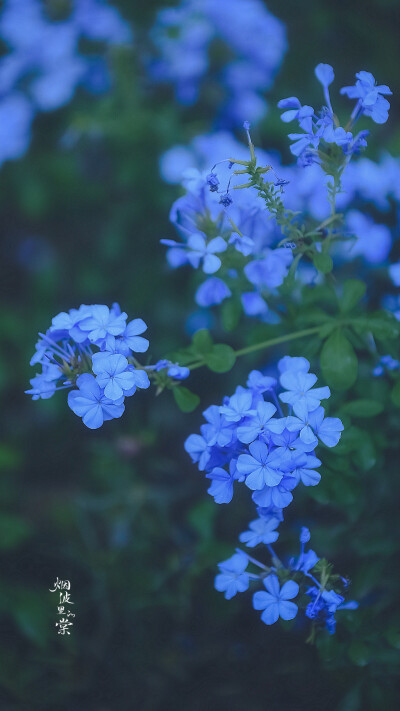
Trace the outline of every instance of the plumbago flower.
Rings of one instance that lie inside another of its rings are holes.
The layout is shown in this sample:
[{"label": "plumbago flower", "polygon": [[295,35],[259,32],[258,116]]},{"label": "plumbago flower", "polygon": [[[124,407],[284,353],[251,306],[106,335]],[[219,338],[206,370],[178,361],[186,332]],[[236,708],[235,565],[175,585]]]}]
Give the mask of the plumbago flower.
[{"label": "plumbago flower", "polygon": [[147,352],[149,341],[141,335],[148,329],[145,323],[140,317],[127,322],[127,314],[115,303],[112,307],[97,305],[82,305],[67,312],[62,312],[53,318],[52,324],[45,334],[41,334],[30,365],[42,365],[42,372],[30,380],[32,388],[26,391],[34,400],[51,398],[56,390],[69,389],[68,404],[72,411],[80,417],[88,428],[97,430],[105,421],[121,417],[125,408],[124,401],[141,389],[148,389],[151,378],[159,390],[179,386],[179,382],[189,376],[189,368],[164,359],[153,365],[141,366],[136,357],[137,353]]},{"label": "plumbago flower", "polygon": [[[269,626],[279,619],[292,620],[297,614],[299,606],[291,600],[299,596],[299,591],[309,594],[310,578],[319,594],[315,608],[319,612],[312,615],[302,596],[302,609],[315,626],[325,625],[330,632],[334,631],[334,611],[343,607],[344,597],[332,589],[339,579],[323,561],[320,566],[321,581],[309,573],[310,569],[317,569],[320,560],[313,550],[305,551],[305,545],[310,539],[309,530],[303,527],[300,534],[300,555],[285,565],[278,559],[271,546],[279,537],[278,528],[284,517],[284,511],[293,499],[293,491],[300,484],[313,487],[319,483],[321,476],[317,470],[322,462],[314,455],[320,441],[327,447],[334,447],[339,441],[343,426],[338,418],[326,417],[321,401],[330,398],[330,390],[327,386],[314,388],[317,378],[309,372],[310,364],[306,358],[284,356],[278,363],[279,379],[264,375],[257,371],[251,371],[245,388],[239,386],[233,396],[224,398],[222,405],[210,407],[203,413],[207,423],[201,426],[201,434],[190,435],[184,445],[192,460],[211,482],[208,492],[219,505],[231,502],[236,486],[242,484],[248,489],[257,508],[258,518],[250,522],[248,530],[240,534],[239,538],[249,549],[264,544],[272,557],[272,564],[268,566],[239,550],[229,559],[219,564],[220,572],[215,581],[215,587],[229,599],[239,592],[245,592],[253,580],[261,582],[267,590],[256,592],[253,597],[253,605],[256,610],[262,610],[261,620]],[[338,600],[336,607],[327,608],[329,615],[325,615],[325,598]],[[261,573],[250,572],[246,569],[250,564],[261,569]],[[279,400],[287,405],[288,411],[283,413]]]},{"label": "plumbago flower", "polygon": [[329,87],[333,82],[335,77],[333,69],[330,65],[321,63],[315,68],[315,74],[323,88],[325,104],[317,114],[311,106],[302,106],[300,102],[295,96],[279,101],[278,107],[285,110],[281,117],[285,123],[297,120],[302,133],[292,133],[288,136],[293,142],[290,147],[291,153],[297,157],[300,165],[308,165],[314,162],[323,163],[326,158],[326,153],[330,154],[330,145],[334,144],[341,149],[344,161],[348,162],[352,155],[360,152],[367,144],[366,138],[370,132],[364,129],[357,134],[353,134],[352,130],[356,122],[363,114],[371,118],[375,123],[385,123],[388,118],[389,102],[383,97],[392,93],[387,85],[377,86],[373,75],[363,70],[355,75],[357,79],[355,86],[344,87],[339,91],[352,99],[357,99],[356,105],[345,128],[340,125],[337,117],[333,110],[329,91]]}]

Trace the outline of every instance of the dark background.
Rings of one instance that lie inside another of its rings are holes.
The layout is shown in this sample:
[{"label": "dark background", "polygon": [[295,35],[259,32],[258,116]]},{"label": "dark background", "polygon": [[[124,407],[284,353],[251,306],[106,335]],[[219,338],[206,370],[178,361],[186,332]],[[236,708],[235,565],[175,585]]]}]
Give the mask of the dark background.
[{"label": "dark background", "polygon": [[[64,109],[36,118],[32,146],[24,159],[4,165],[0,173],[2,306],[0,310],[2,415],[0,450],[1,649],[0,654],[1,708],[10,711],[25,709],[84,711],[203,709],[309,711],[396,708],[396,614],[396,546],[391,523],[396,520],[396,480],[377,468],[362,481],[352,478],[339,491],[322,480],[317,497],[300,493],[287,521],[310,520],[316,547],[353,579],[355,596],[362,589],[368,605],[353,617],[352,627],[332,639],[323,635],[317,648],[304,643],[308,633],[299,623],[292,631],[262,625],[247,595],[227,602],[212,587],[217,562],[229,556],[251,513],[245,498],[219,508],[206,493],[206,483],[183,450],[185,437],[200,428],[201,414],[181,415],[168,392],[156,399],[151,391],[139,394],[129,401],[123,418],[90,432],[68,408],[62,391],[47,401],[32,402],[23,392],[33,374],[29,364],[38,332],[46,329],[57,312],[88,303],[119,303],[131,318],[142,317],[149,326],[150,353],[155,360],[185,341],[184,323],[194,304],[191,273],[168,271],[159,237],[175,237],[167,215],[179,189],[161,183],[157,160],[164,150],[211,128],[212,117],[203,106],[183,111],[167,88],[156,90],[145,77],[136,53],[125,51],[114,58],[115,88],[108,96],[92,99],[82,92]],[[396,156],[400,145],[399,116],[399,4],[394,0],[335,2],[269,1],[268,8],[287,25],[289,50],[269,96],[270,112],[253,136],[264,149],[278,148],[289,162],[287,131],[274,107],[280,98],[297,94],[306,103],[318,105],[320,98],[312,70],[320,61],[334,65],[338,86],[352,84],[354,72],[365,68],[393,90],[389,124],[372,129],[368,156],[377,158],[383,146]],[[199,370],[192,382],[206,407],[242,383],[251,367],[264,365],[256,359],[238,363],[229,375],[218,376]],[[70,580],[76,618],[70,638],[55,634],[56,596],[48,591],[57,577]],[[160,3],[120,2],[114,3],[135,25],[139,50]],[[374,510],[373,476],[386,494],[386,509]],[[63,149],[60,139],[71,126],[80,130],[74,146]],[[375,640],[393,640],[378,653]]]}]

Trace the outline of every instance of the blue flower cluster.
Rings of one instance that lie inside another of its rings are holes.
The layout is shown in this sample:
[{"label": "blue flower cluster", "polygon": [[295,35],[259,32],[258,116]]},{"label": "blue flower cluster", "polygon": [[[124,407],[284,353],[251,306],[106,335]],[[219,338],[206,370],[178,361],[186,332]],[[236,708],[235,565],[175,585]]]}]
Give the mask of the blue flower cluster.
[{"label": "blue flower cluster", "polygon": [[[280,385],[284,390],[278,394],[278,382],[275,378],[263,375],[258,371],[251,371],[245,388],[239,386],[233,396],[224,399],[222,406],[213,405],[203,412],[206,422],[201,427],[201,434],[190,435],[185,443],[185,448],[193,460],[212,482],[208,491],[217,503],[229,503],[232,499],[235,482],[244,483],[252,493],[252,498],[257,506],[282,511],[293,499],[292,492],[301,481],[305,486],[314,486],[321,480],[317,469],[321,462],[315,455],[315,450],[320,440],[328,447],[334,447],[339,440],[343,425],[338,418],[326,417],[320,401],[331,397],[328,386],[313,388],[318,378],[309,371],[310,365],[306,358],[292,358],[288,356],[281,359],[278,364]],[[280,402],[287,405],[289,411],[284,415]]]},{"label": "blue flower cluster", "polygon": [[20,158],[29,147],[31,124],[37,111],[49,111],[59,108],[71,100],[77,86],[83,85],[94,93],[101,93],[110,87],[110,78],[107,63],[102,55],[83,56],[77,49],[80,38],[112,45],[129,42],[131,38],[131,32],[117,11],[102,0],[73,0],[69,17],[49,17],[39,0],[5,0],[0,17],[0,30],[3,41],[10,51],[0,59],[0,164],[7,160]]},{"label": "blue flower cluster", "polygon": [[357,99],[356,105],[351,115],[348,125],[344,128],[339,125],[337,117],[333,110],[329,92],[329,86],[334,80],[334,70],[329,64],[318,64],[315,70],[316,77],[323,87],[326,104],[317,115],[312,107],[307,105],[302,106],[297,97],[291,97],[280,101],[277,106],[285,110],[281,117],[284,122],[298,121],[303,133],[295,133],[289,134],[289,138],[294,141],[290,147],[292,154],[298,157],[299,164],[303,166],[320,161],[321,157],[318,151],[321,142],[328,144],[335,144],[342,149],[344,155],[350,157],[353,153],[358,153],[367,145],[366,138],[369,132],[365,129],[354,135],[351,130],[359,117],[363,114],[370,117],[375,123],[386,123],[388,116],[389,102],[383,96],[392,93],[387,85],[376,85],[375,79],[371,73],[363,71],[356,74],[357,80],[355,86],[341,88],[341,94],[345,94],[352,99]]},{"label": "blue flower cluster", "polygon": [[[285,247],[272,247],[283,235],[266,210],[264,202],[255,191],[237,190],[233,201],[228,192],[218,190],[219,180],[215,173],[207,174],[192,170],[185,179],[186,194],[176,200],[171,209],[170,219],[179,233],[182,241],[162,239],[161,243],[169,247],[166,260],[173,269],[187,264],[201,270],[209,277],[198,288],[195,298],[197,304],[203,308],[218,304],[230,296],[239,283],[248,285],[239,291],[243,310],[249,316],[257,316],[264,320],[269,318],[268,307],[263,296],[275,291],[283,282],[293,260],[292,249]],[[237,265],[234,269],[224,265],[232,262],[232,257]],[[229,198],[229,203],[224,202],[224,198]]]},{"label": "blue flower cluster", "polygon": [[[305,551],[305,545],[310,539],[309,530],[303,527],[300,536],[300,555],[290,560],[286,567],[276,556],[271,546],[279,537],[277,529],[283,518],[284,509],[293,501],[293,491],[300,482],[306,486],[317,486],[321,477],[317,470],[321,463],[314,452],[320,442],[329,447],[334,447],[339,441],[344,426],[338,418],[326,417],[321,401],[330,397],[329,387],[314,387],[318,378],[309,372],[310,364],[306,358],[285,356],[278,362],[279,380],[255,370],[250,373],[245,388],[239,386],[233,396],[224,398],[222,406],[212,405],[203,412],[206,422],[200,427],[200,434],[190,434],[185,443],[185,449],[199,468],[211,482],[208,492],[218,504],[229,503],[232,499],[235,485],[242,483],[252,492],[252,500],[256,504],[258,517],[249,523],[249,529],[240,534],[240,541],[251,549],[261,544],[267,547],[272,557],[272,566],[267,566],[240,550],[227,560],[219,564],[220,572],[215,581],[215,587],[229,599],[237,593],[247,590],[251,580],[262,580],[267,591],[256,592],[252,600],[255,610],[263,610],[261,619],[267,624],[272,624],[280,617],[285,620],[293,619],[297,615],[298,606],[290,600],[298,595],[299,583],[305,585],[304,592],[313,597],[304,614],[319,623],[323,620],[329,632],[334,632],[334,613],[344,602],[344,597],[326,587],[329,576],[321,584],[309,571],[320,561],[314,550]],[[261,574],[246,571],[250,562],[263,570]],[[282,405],[287,407],[287,413],[282,412]],[[315,585],[310,588],[310,578]]]},{"label": "blue flower cluster", "polygon": [[68,312],[62,312],[53,318],[51,326],[45,334],[41,334],[31,361],[31,365],[41,364],[42,372],[31,380],[31,389],[26,391],[35,399],[49,399],[58,389],[73,388],[68,395],[68,405],[89,429],[97,429],[107,420],[118,418],[124,413],[124,397],[132,396],[138,388],[148,388],[150,384],[148,373],[137,365],[133,354],[147,352],[149,341],[142,336],[147,327],[140,317],[127,323],[127,314],[121,311],[117,303],[110,308],[105,305],[83,305]]},{"label": "blue flower cluster", "polygon": [[[335,615],[337,611],[345,609],[353,610],[358,608],[358,603],[353,600],[345,602],[345,596],[335,591],[331,585],[325,571],[324,582],[320,582],[310,570],[314,569],[321,560],[312,549],[305,551],[305,545],[310,539],[310,532],[306,527],[302,527],[300,535],[300,553],[298,557],[290,559],[286,565],[278,559],[269,541],[259,540],[255,543],[266,543],[272,558],[271,565],[266,565],[240,549],[236,549],[236,553],[226,560],[218,564],[220,572],[215,579],[215,589],[224,593],[225,599],[230,599],[237,594],[248,590],[252,581],[263,585],[264,589],[256,591],[252,598],[253,608],[257,611],[261,611],[261,620],[267,625],[272,625],[280,619],[287,621],[292,620],[297,616],[300,606],[306,618],[310,619],[314,625],[325,629],[331,634],[335,633],[336,620]],[[339,580],[344,591],[348,585],[348,581],[338,576],[334,576],[336,588]],[[248,567],[253,565],[253,573]],[[275,541],[271,534],[268,538]],[[306,596],[312,599],[309,603]],[[310,586],[310,579],[314,584]]]},{"label": "blue flower cluster", "polygon": [[224,87],[224,96],[219,118],[220,125],[241,125],[246,118],[256,122],[264,116],[267,106],[261,94],[271,86],[286,49],[286,36],[283,24],[271,14],[260,0],[183,0],[178,7],[164,9],[159,12],[151,34],[159,56],[150,65],[150,72],[156,81],[172,83],[175,87],[177,100],[184,105],[196,103],[203,80],[206,80],[205,93],[209,85],[214,67],[210,66],[210,48],[219,43],[220,62],[216,69],[218,88]]}]

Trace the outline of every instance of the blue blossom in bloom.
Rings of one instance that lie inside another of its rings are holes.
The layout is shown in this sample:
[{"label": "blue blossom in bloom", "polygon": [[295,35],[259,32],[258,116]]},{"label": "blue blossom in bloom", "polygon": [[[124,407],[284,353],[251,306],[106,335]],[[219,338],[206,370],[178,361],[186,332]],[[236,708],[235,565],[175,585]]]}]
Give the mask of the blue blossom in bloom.
[{"label": "blue blossom in bloom", "polygon": [[252,404],[252,396],[251,392],[246,391],[243,389],[237,391],[233,396],[229,398],[228,402],[221,407],[220,411],[229,422],[239,422],[251,412]]},{"label": "blue blossom in bloom", "polygon": [[262,436],[269,442],[271,432],[280,433],[285,429],[285,418],[279,419],[272,417],[276,412],[276,407],[271,403],[262,401],[258,403],[255,413],[250,416],[246,417],[245,421],[238,427],[237,434],[239,441],[248,444]]},{"label": "blue blossom in bloom", "polygon": [[240,454],[237,464],[237,468],[240,473],[246,476],[245,482],[248,487],[253,490],[261,490],[265,485],[273,487],[280,483],[284,475],[281,467],[286,465],[285,459],[279,447],[270,453],[266,444],[260,441],[254,441],[249,446],[249,450],[250,454]]},{"label": "blue blossom in bloom", "polygon": [[[257,371],[250,372],[246,388],[238,387],[233,396],[224,398],[222,406],[213,405],[203,412],[206,422],[200,429],[201,434],[189,435],[184,447],[191,457],[213,482],[208,492],[230,499],[234,480],[252,490],[252,499],[257,506],[266,509],[270,507],[281,510],[289,505],[293,499],[293,491],[299,485],[316,486],[321,478],[318,469],[321,464],[314,451],[321,439],[327,446],[335,446],[339,439],[343,426],[338,418],[324,418],[324,411],[320,404],[320,398],[329,396],[329,388],[310,390],[317,377],[307,372],[311,366],[305,358],[284,357],[279,362],[280,378],[294,377],[295,391],[290,392],[294,399],[306,397],[306,414],[279,416],[277,411],[278,381]],[[294,393],[304,377],[309,381],[303,395]],[[300,434],[305,427],[311,435],[302,438]]]},{"label": "blue blossom in bloom", "polygon": [[249,547],[254,547],[262,543],[266,545],[274,542],[279,538],[279,533],[275,530],[279,523],[279,519],[272,517],[268,519],[264,517],[261,517],[249,523],[249,530],[244,532],[239,535],[239,540],[244,543]]},{"label": "blue blossom in bloom", "polygon": [[237,471],[235,459],[230,461],[228,472],[220,467],[216,467],[205,476],[212,481],[211,485],[207,491],[210,495],[214,497],[214,501],[219,504],[228,503],[233,499],[233,484],[235,480],[242,480],[243,478]]},{"label": "blue blossom in bloom", "polygon": [[265,316],[268,312],[268,306],[266,302],[258,292],[246,292],[241,294],[241,302],[243,307],[244,313],[248,316],[257,316],[261,318]]},{"label": "blue blossom in bloom", "polygon": [[369,72],[361,71],[356,74],[357,81],[354,86],[343,87],[339,92],[346,95],[352,99],[358,99],[355,109],[352,115],[353,119],[362,113],[372,118],[375,123],[385,123],[388,118],[388,111],[391,105],[383,96],[393,94],[387,85],[376,85],[375,77]]},{"label": "blue blossom in bloom", "polygon": [[257,591],[253,596],[253,606],[255,610],[263,610],[261,620],[268,625],[274,624],[280,617],[284,620],[289,620],[294,619],[298,611],[298,606],[294,603],[290,601],[298,595],[299,589],[299,585],[295,582],[291,580],[288,581],[280,588],[278,577],[273,574],[262,580],[267,592],[263,591]]},{"label": "blue blossom in bloom", "polygon": [[32,389],[25,391],[35,399],[48,399],[59,389],[70,389],[68,404],[73,411],[82,418],[85,425],[92,429],[100,427],[104,421],[120,417],[124,410],[124,398],[134,394],[138,388],[145,389],[149,387],[150,382],[146,369],[134,366],[133,349],[143,352],[148,348],[148,340],[136,335],[146,330],[146,325],[141,318],[126,324],[127,314],[121,311],[117,303],[110,308],[104,305],[82,305],[77,309],[60,313],[52,319],[52,323],[46,334],[41,334],[31,361],[31,365],[41,365],[43,371],[31,380]]},{"label": "blue blossom in bloom", "polygon": [[201,284],[197,290],[195,296],[196,303],[200,306],[207,307],[219,304],[225,299],[231,296],[231,291],[223,280],[216,277],[211,277]]},{"label": "blue blossom in bloom", "polygon": [[263,259],[251,261],[245,266],[244,271],[247,278],[253,285],[262,289],[267,287],[271,289],[279,286],[283,283],[293,259],[292,251],[285,248],[278,248],[273,250],[267,249],[264,251],[265,256]]},{"label": "blue blossom in bloom", "polygon": [[242,552],[238,552],[228,559],[218,564],[221,573],[215,577],[215,588],[220,592],[224,592],[225,599],[231,599],[238,592],[243,592],[247,590],[249,586],[249,574],[245,572],[248,565],[248,557]]},{"label": "blue blossom in bloom", "polygon": [[265,392],[272,391],[277,387],[277,381],[274,377],[263,375],[260,371],[254,370],[250,372],[246,383],[248,388],[261,394]]},{"label": "blue blossom in bloom", "polygon": [[[127,358],[120,354],[110,354],[106,352],[101,352],[93,354],[92,361],[92,369],[96,376],[96,381],[104,390],[104,395],[111,400],[115,401],[118,400],[130,391],[134,392],[136,385],[135,369],[130,370]],[[146,375],[147,379],[146,383],[148,388],[150,383]]]},{"label": "blue blossom in bloom", "polygon": [[106,397],[103,390],[92,375],[88,374],[83,374],[78,377],[77,382],[78,390],[71,391],[68,395],[68,404],[75,414],[82,417],[84,424],[91,429],[95,429],[100,427],[104,421],[119,417],[124,413],[123,395],[118,399],[113,400]]},{"label": "blue blossom in bloom", "polygon": [[285,123],[290,122],[296,119],[299,120],[310,117],[314,116],[314,111],[313,107],[306,105],[303,107],[297,97],[290,97],[289,98],[280,100],[278,103],[278,108],[286,109],[281,116],[281,120],[285,122]]},{"label": "blue blossom in bloom", "polygon": [[230,238],[228,243],[234,246],[237,251],[241,253],[245,256],[248,256],[253,253],[255,246],[254,241],[250,238],[242,235],[241,237],[237,232],[233,232]]},{"label": "blue blossom in bloom", "polygon": [[295,413],[298,417],[302,417],[308,412],[315,410],[320,404],[321,400],[331,397],[329,387],[325,386],[320,388],[312,389],[318,378],[313,374],[301,372],[290,372],[286,371],[280,375],[280,382],[287,392],[282,392],[279,396],[282,401],[291,405]]},{"label": "blue blossom in bloom", "polygon": [[314,128],[313,122],[311,117],[307,117],[300,120],[300,128],[303,129],[303,133],[293,133],[289,134],[289,139],[295,142],[290,147],[291,153],[297,157],[310,147],[315,150],[319,147],[320,136],[314,132],[313,128]]}]

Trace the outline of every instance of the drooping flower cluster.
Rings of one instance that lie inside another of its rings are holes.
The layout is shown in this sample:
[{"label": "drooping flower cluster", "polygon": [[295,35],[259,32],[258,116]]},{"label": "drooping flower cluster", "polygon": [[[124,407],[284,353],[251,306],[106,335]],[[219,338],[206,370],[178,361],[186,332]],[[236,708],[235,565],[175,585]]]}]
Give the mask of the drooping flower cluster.
[{"label": "drooping flower cluster", "polygon": [[[200,434],[189,435],[184,447],[199,468],[211,482],[208,492],[218,504],[231,502],[236,484],[243,484],[252,492],[251,497],[257,508],[258,517],[249,523],[249,529],[240,535],[240,541],[250,548],[263,544],[272,553],[272,566],[266,566],[240,550],[228,560],[219,564],[220,572],[215,583],[217,590],[224,592],[227,599],[248,589],[250,580],[263,580],[267,592],[256,593],[253,600],[255,609],[264,610],[261,620],[270,625],[280,617],[287,620],[296,616],[298,606],[288,601],[297,595],[300,583],[307,586],[307,592],[310,585],[306,578],[311,578],[321,592],[317,599],[319,612],[313,616],[320,622],[323,616],[327,577],[322,585],[309,572],[320,560],[313,550],[304,551],[310,536],[307,529],[302,529],[300,556],[284,566],[276,556],[271,546],[279,537],[277,529],[284,516],[284,509],[293,501],[293,491],[301,483],[305,486],[316,486],[322,477],[318,471],[321,462],[314,451],[321,441],[326,447],[334,447],[339,441],[344,426],[338,418],[326,417],[321,401],[330,397],[329,387],[314,387],[318,378],[309,372],[310,364],[305,358],[285,356],[278,362],[279,380],[255,370],[250,373],[246,388],[238,387],[234,395],[225,398],[221,406],[211,406],[203,412],[207,424],[201,425]],[[263,569],[262,575],[246,572],[250,562]],[[345,600],[342,596],[333,592],[338,605]],[[287,413],[282,412],[282,404],[287,407]],[[305,615],[313,618],[310,610]],[[278,580],[284,581],[281,588]]]},{"label": "drooping flower cluster", "polygon": [[111,309],[104,305],[83,305],[68,312],[62,312],[53,318],[52,324],[45,334],[41,334],[31,361],[31,365],[41,364],[42,372],[31,380],[31,390],[25,391],[35,399],[48,399],[59,389],[71,389],[68,395],[68,404],[75,414],[82,417],[84,424],[91,429],[99,428],[105,421],[120,417],[124,411],[124,398],[134,394],[138,388],[148,388],[150,383],[147,371],[134,365],[134,354],[147,351],[149,343],[142,335],[148,326],[140,318],[127,322],[127,314],[121,311],[117,303]]},{"label": "drooping flower cluster", "polygon": [[110,87],[110,76],[107,62],[101,54],[86,56],[79,52],[78,43],[81,38],[110,45],[117,45],[131,41],[131,32],[115,8],[110,7],[104,0],[74,0],[66,5],[71,7],[69,15],[49,15],[39,0],[5,0],[0,17],[0,30],[3,42],[8,46],[10,52],[0,59],[0,157],[0,164],[6,160],[20,158],[29,147],[31,123],[37,111],[53,111],[69,102],[78,86],[82,85],[97,95]]},{"label": "drooping flower cluster", "polygon": [[334,80],[334,70],[329,64],[319,64],[315,70],[316,77],[323,87],[326,104],[317,114],[312,106],[302,105],[297,97],[291,97],[280,101],[277,106],[285,110],[281,117],[284,122],[298,121],[299,126],[303,133],[292,133],[288,136],[293,142],[290,149],[302,166],[321,161],[321,154],[318,150],[320,146],[324,151],[324,145],[335,144],[340,148],[345,156],[350,157],[353,153],[358,153],[367,145],[366,138],[369,131],[363,130],[354,136],[351,130],[359,117],[364,114],[377,123],[386,123],[388,116],[389,102],[383,97],[392,93],[387,85],[377,85],[371,73],[363,71],[356,74],[357,80],[355,86],[342,88],[340,92],[358,100],[350,118],[348,125],[344,128],[339,124],[338,119],[333,110],[329,92],[329,86]]},{"label": "drooping flower cluster", "polygon": [[156,81],[171,83],[175,86],[177,100],[184,105],[191,105],[197,101],[203,79],[207,78],[207,87],[214,76],[214,67],[211,62],[210,49],[218,45],[220,61],[215,68],[219,91],[222,84],[224,91],[223,105],[219,109],[218,121],[220,125],[230,126],[241,125],[246,117],[255,122],[262,118],[266,111],[266,104],[261,94],[270,87],[283,58],[286,47],[285,29],[282,23],[270,13],[261,0],[183,0],[179,6],[162,10],[158,14],[151,35],[159,56],[150,64],[150,72]]}]

